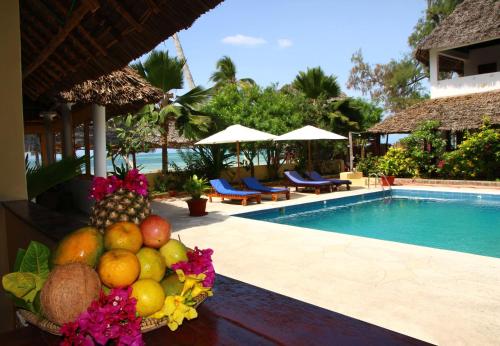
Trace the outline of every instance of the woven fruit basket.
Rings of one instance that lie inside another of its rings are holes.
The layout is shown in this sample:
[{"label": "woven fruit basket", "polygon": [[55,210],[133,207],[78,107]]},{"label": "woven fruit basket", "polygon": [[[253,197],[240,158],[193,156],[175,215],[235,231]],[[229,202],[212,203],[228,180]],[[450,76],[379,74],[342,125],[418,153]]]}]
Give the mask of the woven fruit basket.
[{"label": "woven fruit basket", "polygon": [[[18,309],[18,313],[25,321],[34,326],[35,326],[44,331],[54,335],[62,335],[60,331],[61,326],[58,325],[45,318],[30,311],[22,309]],[[164,317],[159,319],[153,318],[143,318],[141,324],[141,332],[145,333],[167,326],[168,321],[168,317]],[[208,298],[208,294],[203,293],[195,298],[196,302],[194,308],[197,308],[202,302]]]},{"label": "woven fruit basket", "polygon": [[171,222],[159,216],[151,214],[146,178],[136,170],[131,170],[123,177],[95,178],[89,196],[96,200],[88,226],[75,230],[62,239],[53,250],[42,244],[33,240],[27,249],[19,249],[13,271],[2,277],[2,287],[12,297],[22,319],[46,332],[63,337],[66,344],[78,344],[91,340],[95,343],[105,345],[110,343],[142,345],[142,334],[165,326],[174,332],[186,320],[190,320],[198,316],[196,308],[211,295],[215,277],[211,256],[214,250],[209,249],[189,248],[178,239],[171,239]]}]

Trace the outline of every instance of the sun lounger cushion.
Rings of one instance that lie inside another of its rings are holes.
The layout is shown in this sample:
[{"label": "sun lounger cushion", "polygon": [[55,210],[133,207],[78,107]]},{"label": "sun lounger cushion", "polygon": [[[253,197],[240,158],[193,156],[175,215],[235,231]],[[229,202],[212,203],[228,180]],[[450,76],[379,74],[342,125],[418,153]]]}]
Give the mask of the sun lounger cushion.
[{"label": "sun lounger cushion", "polygon": [[332,184],[332,182],[327,180],[322,179],[324,180],[312,181],[306,180],[297,173],[299,172],[293,171],[285,171],[284,173],[287,178],[292,182],[295,184],[299,184],[303,186],[313,186],[324,185],[328,185]]},{"label": "sun lounger cushion", "polygon": [[319,173],[315,171],[310,171],[312,172],[306,172],[306,176],[307,174],[309,178],[315,181],[322,181],[326,180],[330,181],[335,184],[351,184],[353,183],[349,180],[343,180],[326,178],[322,177]]},{"label": "sun lounger cushion", "polygon": [[259,192],[255,191],[244,191],[236,189],[228,183],[226,179],[220,178],[221,179],[216,179],[210,180],[210,183],[216,192],[222,195],[248,196],[251,195],[259,194]]},{"label": "sun lounger cushion", "polygon": [[283,192],[287,192],[288,190],[289,189],[283,188],[274,188],[263,185],[256,179],[253,177],[247,177],[242,179],[247,188],[261,192],[276,193]]}]

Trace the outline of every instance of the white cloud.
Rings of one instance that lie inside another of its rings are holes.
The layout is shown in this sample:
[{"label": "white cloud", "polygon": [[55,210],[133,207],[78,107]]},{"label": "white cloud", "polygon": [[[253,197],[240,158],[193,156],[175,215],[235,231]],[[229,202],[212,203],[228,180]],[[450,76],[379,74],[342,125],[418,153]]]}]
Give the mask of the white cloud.
[{"label": "white cloud", "polygon": [[236,34],[238,35],[224,37],[222,40],[222,43],[227,44],[241,46],[255,46],[267,43],[268,42],[264,39],[259,37],[255,37],[243,35],[241,34]]},{"label": "white cloud", "polygon": [[292,40],[286,38],[282,38],[277,40],[278,46],[281,48],[287,48],[292,46],[293,44]]}]

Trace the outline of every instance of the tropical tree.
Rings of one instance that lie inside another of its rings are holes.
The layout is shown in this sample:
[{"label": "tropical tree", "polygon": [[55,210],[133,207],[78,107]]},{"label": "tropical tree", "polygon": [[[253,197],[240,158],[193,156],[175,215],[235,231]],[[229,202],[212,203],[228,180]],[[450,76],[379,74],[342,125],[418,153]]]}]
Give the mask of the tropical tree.
[{"label": "tropical tree", "polygon": [[321,97],[328,98],[332,98],[341,96],[341,89],[337,81],[336,76],[331,75],[329,76],[325,74],[321,67],[317,67],[313,68],[308,68],[306,72],[300,71],[292,83],[292,86],[296,89],[304,93],[307,98],[313,99],[317,99]]},{"label": "tropical tree", "polygon": [[227,56],[224,56],[216,62],[216,70],[209,79],[214,82],[216,88],[220,88],[222,86],[226,84],[232,84],[240,86],[247,86],[256,84],[254,80],[250,78],[246,78],[238,79],[236,67],[234,63],[231,58]]},{"label": "tropical tree", "polygon": [[209,99],[212,90],[197,86],[184,94],[179,96],[173,95],[173,90],[183,88],[184,84],[183,68],[185,61],[169,56],[168,51],[159,51],[153,50],[149,55],[144,62],[139,62],[131,65],[143,77],[151,84],[163,90],[164,92],[164,97],[159,107],[150,108],[150,110],[158,112],[158,119],[163,124],[162,163],[162,171],[168,172],[168,134],[171,121],[175,120],[176,127],[179,132],[189,138],[195,138],[201,133],[207,130],[211,118],[197,110],[200,106]]},{"label": "tropical tree", "polygon": [[[428,97],[427,89],[423,82],[429,75],[428,69],[408,53],[397,59],[391,59],[388,63],[370,64],[364,60],[363,53],[359,50],[352,55],[351,60],[353,64],[347,84],[348,88],[360,91],[365,95],[369,95],[372,101],[382,105],[388,110],[395,112],[410,106]],[[463,0],[427,0],[427,9],[423,17],[419,19],[408,39],[408,44],[412,50],[442,22]]]}]

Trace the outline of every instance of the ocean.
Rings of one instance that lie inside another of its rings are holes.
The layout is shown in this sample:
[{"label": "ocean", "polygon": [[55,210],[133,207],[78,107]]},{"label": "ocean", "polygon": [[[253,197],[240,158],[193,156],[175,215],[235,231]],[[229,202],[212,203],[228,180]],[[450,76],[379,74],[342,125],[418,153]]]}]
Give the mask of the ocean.
[{"label": "ocean", "polygon": [[[162,167],[162,156],[161,149],[157,149],[153,151],[145,153],[140,153],[136,154],[137,165],[140,166],[142,173],[147,173],[160,171]],[[185,164],[179,154],[179,149],[169,149],[168,152],[169,165],[176,164],[180,169],[185,168]],[[26,152],[29,162],[33,164],[35,163],[35,156],[30,153]],[[113,171],[113,167],[110,158],[107,161],[107,171],[109,172]],[[259,159],[260,164],[264,164],[266,159],[261,155]],[[77,156],[84,156],[84,151],[82,150],[77,150]],[[118,166],[124,161],[120,158],[114,160]],[[62,155],[58,154],[56,156],[56,160],[60,160]],[[233,166],[236,166],[235,157],[232,157]],[[93,162],[91,159],[91,171],[93,174]],[[93,151],[91,150],[89,155],[93,156]],[[241,156],[241,163],[245,159]],[[254,160],[256,165],[258,160]],[[191,149],[182,149],[185,151]]]}]

